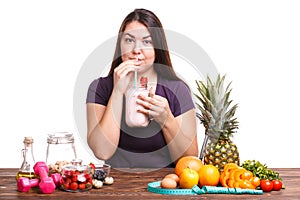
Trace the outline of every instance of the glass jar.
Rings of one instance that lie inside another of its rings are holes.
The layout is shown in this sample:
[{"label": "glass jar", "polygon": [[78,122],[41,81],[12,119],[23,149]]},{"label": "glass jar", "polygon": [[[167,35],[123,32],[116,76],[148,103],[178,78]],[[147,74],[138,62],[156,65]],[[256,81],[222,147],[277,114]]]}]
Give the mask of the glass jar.
[{"label": "glass jar", "polygon": [[149,92],[147,86],[147,78],[143,77],[142,76],[140,83],[128,89],[125,95],[126,101],[126,109],[125,118],[126,124],[130,127],[144,127],[148,126],[149,122],[150,122],[149,117],[143,113],[139,112],[138,111],[139,108],[142,108],[142,106],[136,103],[139,94],[141,94],[145,96],[148,96]]},{"label": "glass jar", "polygon": [[53,165],[57,163],[57,162],[61,162],[70,163],[72,160],[77,158],[74,142],[74,137],[72,133],[66,132],[56,132],[48,134],[47,143],[48,143],[46,155],[46,163],[49,165]]},{"label": "glass jar", "polygon": [[91,189],[92,187],[92,173],[91,168],[87,165],[82,165],[82,164],[81,160],[76,159],[71,162],[73,164],[68,165],[65,165],[62,170],[61,184],[60,188],[64,191],[71,192],[83,192]]}]

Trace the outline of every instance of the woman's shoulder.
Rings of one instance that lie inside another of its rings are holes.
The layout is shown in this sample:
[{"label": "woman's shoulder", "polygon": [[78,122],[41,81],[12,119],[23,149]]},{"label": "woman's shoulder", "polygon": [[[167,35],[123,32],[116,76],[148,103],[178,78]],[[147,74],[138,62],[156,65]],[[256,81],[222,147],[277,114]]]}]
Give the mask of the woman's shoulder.
[{"label": "woman's shoulder", "polygon": [[170,108],[172,112],[175,117],[178,116],[187,111],[194,108],[194,104],[192,99],[192,95],[190,90],[187,84],[182,80],[175,80],[159,79],[157,83],[162,85],[157,85],[156,95],[157,94],[158,94],[164,97],[168,100]]},{"label": "woman's shoulder", "polygon": [[106,105],[111,94],[113,87],[113,77],[112,75],[108,75],[108,76],[98,78],[93,80],[90,84],[88,90],[87,99],[87,103],[97,103],[101,104]]},{"label": "woman's shoulder", "polygon": [[166,87],[173,91],[178,91],[178,90],[180,91],[185,90],[183,91],[188,91],[190,90],[188,86],[184,81],[180,79],[174,80],[165,79],[160,77],[158,80],[158,84],[162,85],[160,86]]},{"label": "woman's shoulder", "polygon": [[97,78],[92,81],[95,82],[100,83],[98,82],[105,83],[109,83],[113,81],[113,76],[112,75],[108,75],[106,76],[102,76]]},{"label": "woman's shoulder", "polygon": [[111,75],[107,75],[109,76],[102,76],[95,79],[90,83],[90,87],[92,87],[96,89],[97,88],[102,87],[100,88],[107,87],[112,87],[113,80],[113,76]]}]

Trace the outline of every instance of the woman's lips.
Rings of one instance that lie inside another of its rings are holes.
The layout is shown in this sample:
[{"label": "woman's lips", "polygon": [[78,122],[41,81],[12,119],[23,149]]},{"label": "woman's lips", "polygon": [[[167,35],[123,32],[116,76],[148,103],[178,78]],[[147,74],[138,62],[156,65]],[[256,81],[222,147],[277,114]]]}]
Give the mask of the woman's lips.
[{"label": "woman's lips", "polygon": [[137,65],[140,65],[141,64],[143,60],[141,58],[135,57],[136,58],[131,58],[129,59],[135,61],[136,66]]},{"label": "woman's lips", "polygon": [[136,65],[141,65],[142,61],[141,59],[137,59],[135,62]]}]

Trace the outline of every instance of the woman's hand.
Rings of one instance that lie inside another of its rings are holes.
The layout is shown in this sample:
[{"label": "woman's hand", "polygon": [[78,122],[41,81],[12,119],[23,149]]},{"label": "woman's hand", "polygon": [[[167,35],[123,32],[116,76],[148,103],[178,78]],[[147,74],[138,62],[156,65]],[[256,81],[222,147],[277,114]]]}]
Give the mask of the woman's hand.
[{"label": "woman's hand", "polygon": [[154,92],[153,88],[150,88],[149,95],[148,97],[143,95],[139,95],[138,98],[137,103],[143,106],[145,108],[143,109],[139,109],[138,111],[143,113],[149,116],[151,120],[152,119],[153,119],[163,127],[164,124],[168,117],[172,115],[167,99],[158,95],[155,95]]},{"label": "woman's hand", "polygon": [[134,72],[136,68],[135,63],[136,65],[136,62],[132,60],[127,60],[114,69],[114,87],[115,89],[123,94],[125,94],[126,91],[130,82],[132,82],[133,78],[133,73],[129,73],[132,72]]}]

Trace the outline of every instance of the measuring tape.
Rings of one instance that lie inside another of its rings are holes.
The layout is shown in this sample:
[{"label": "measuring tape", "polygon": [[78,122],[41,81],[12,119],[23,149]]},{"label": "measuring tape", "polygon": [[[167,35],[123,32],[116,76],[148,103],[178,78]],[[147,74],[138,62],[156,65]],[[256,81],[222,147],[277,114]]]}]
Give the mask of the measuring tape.
[{"label": "measuring tape", "polygon": [[246,189],[234,188],[230,188],[211,186],[204,186],[200,189],[196,184],[192,189],[169,189],[161,188],[160,185],[161,181],[156,181],[158,182],[153,182],[148,184],[147,190],[150,192],[154,193],[172,195],[191,195],[210,194],[253,194],[258,195],[263,194],[263,190]]}]

